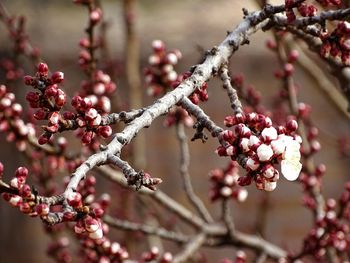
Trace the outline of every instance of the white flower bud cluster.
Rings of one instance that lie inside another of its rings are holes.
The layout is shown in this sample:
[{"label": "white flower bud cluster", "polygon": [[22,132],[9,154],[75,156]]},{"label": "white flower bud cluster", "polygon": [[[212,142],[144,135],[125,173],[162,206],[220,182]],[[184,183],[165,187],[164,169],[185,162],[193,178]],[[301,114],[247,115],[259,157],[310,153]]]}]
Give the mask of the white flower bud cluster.
[{"label": "white flower bud cluster", "polygon": [[300,151],[301,141],[301,137],[294,134],[298,126],[295,120],[288,121],[285,126],[281,126],[277,128],[273,127],[271,119],[261,114],[253,113],[247,114],[238,114],[235,116],[229,116],[225,118],[225,124],[233,130],[226,130],[220,135],[227,145],[218,147],[217,152],[220,156],[230,156],[232,160],[241,159],[243,156],[245,161],[244,165],[247,171],[247,175],[255,179],[257,188],[262,190],[271,191],[276,188],[279,177],[279,171],[274,167],[280,162],[282,175],[288,180],[292,181],[297,179],[300,173],[302,166],[300,162],[301,155]]}]

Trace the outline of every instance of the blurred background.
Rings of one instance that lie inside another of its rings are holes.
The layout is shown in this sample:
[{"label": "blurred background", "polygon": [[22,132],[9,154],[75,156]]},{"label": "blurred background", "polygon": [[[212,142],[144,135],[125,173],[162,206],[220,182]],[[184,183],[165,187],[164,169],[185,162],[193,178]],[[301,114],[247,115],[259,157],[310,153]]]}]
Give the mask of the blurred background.
[{"label": "blurred background", "polygon": [[[232,30],[241,20],[243,6],[250,11],[259,9],[254,0],[177,0],[143,0],[138,2],[136,10],[136,24],[141,50],[141,72],[151,51],[150,43],[154,39],[162,39],[169,49],[177,48],[183,52],[183,58],[177,68],[179,72],[184,72],[201,59],[203,51],[219,44],[224,39],[227,30]],[[87,21],[86,9],[75,5],[71,1],[37,0],[28,1],[1,0],[11,15],[24,15],[27,19],[27,30],[32,43],[40,48],[42,57],[53,71],[59,70],[65,73],[65,82],[64,87],[71,96],[84,76],[77,63],[79,51],[78,41],[85,36],[84,31]],[[342,114],[319,89],[312,79],[301,70],[297,69],[296,82],[301,86],[299,100],[311,105],[314,123],[320,130],[321,152],[315,156],[317,163],[326,163],[327,169],[323,189],[326,198],[338,198],[345,181],[349,180],[350,161],[339,153],[338,139],[349,134],[350,123],[348,117]],[[301,186],[281,179],[276,190],[269,194],[270,205],[266,213],[265,238],[291,251],[296,251],[301,247],[303,238],[311,226],[311,212],[302,206]],[[42,225],[39,219],[27,217],[1,200],[0,205],[0,262],[51,262],[44,252],[49,239],[44,233]],[[177,200],[190,207],[183,192],[179,172],[179,148],[174,128],[163,128],[163,118],[158,118],[150,128],[144,131],[147,143],[146,151],[147,165],[143,169],[156,177],[161,177],[163,182],[160,188]],[[253,84],[262,94],[266,107],[269,108],[281,84],[273,75],[278,66],[276,56],[265,47],[266,40],[273,37],[270,32],[264,33],[260,32],[250,37],[250,45],[243,46],[231,59],[231,73],[244,73],[247,84]],[[116,95],[127,106],[128,90],[124,75],[125,33],[122,11],[122,2],[102,0],[104,16],[108,24],[107,33],[109,56],[116,66],[116,81],[118,88]],[[208,195],[209,184],[208,173],[212,169],[226,166],[227,160],[217,156],[214,152],[218,144],[216,140],[210,138],[204,145],[200,141],[190,142],[191,160],[190,170],[195,190],[212,212],[215,218],[219,217],[220,205],[210,202]],[[253,186],[248,187],[249,195],[247,201],[241,204],[233,203],[233,213],[237,229],[251,233],[256,232],[257,216],[265,195]],[[220,81],[214,80],[209,82],[209,101],[202,106],[216,123],[222,126],[224,117],[232,113]],[[25,161],[17,151],[13,144],[7,143],[4,135],[0,135],[0,159],[5,165],[5,178],[11,178],[16,167],[25,165]],[[225,256],[233,259],[235,254],[232,248],[203,249],[211,263]],[[0,59],[10,55],[12,42],[9,40],[5,26],[0,23]],[[15,92],[18,99],[23,101],[28,88],[20,84]],[[34,74],[34,69],[31,63],[23,59],[24,74]],[[144,105],[152,104],[153,99],[147,96],[144,88]],[[194,131],[188,128],[187,133],[190,139]],[[105,189],[111,190],[111,186],[104,182]],[[118,196],[113,199],[118,203]]]}]

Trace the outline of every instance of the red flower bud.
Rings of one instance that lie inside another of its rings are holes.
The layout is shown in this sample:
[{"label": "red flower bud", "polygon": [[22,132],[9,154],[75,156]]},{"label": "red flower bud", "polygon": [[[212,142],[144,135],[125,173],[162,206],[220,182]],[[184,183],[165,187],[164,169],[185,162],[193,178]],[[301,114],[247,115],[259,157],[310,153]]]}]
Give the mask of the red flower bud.
[{"label": "red flower bud", "polygon": [[38,71],[39,74],[43,75],[47,75],[48,73],[48,65],[44,63],[39,63],[37,67]]}]

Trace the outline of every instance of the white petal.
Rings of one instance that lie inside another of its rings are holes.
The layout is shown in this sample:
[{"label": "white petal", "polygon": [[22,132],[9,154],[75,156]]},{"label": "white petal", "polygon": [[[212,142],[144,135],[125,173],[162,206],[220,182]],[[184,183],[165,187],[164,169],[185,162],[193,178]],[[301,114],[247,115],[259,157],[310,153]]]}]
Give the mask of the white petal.
[{"label": "white petal", "polygon": [[275,140],[271,142],[271,146],[273,150],[273,151],[276,155],[280,155],[280,154],[284,153],[286,147],[284,141],[282,139],[278,139],[276,140]]},{"label": "white petal", "polygon": [[260,161],[266,161],[270,160],[273,155],[273,151],[270,145],[262,144],[257,149],[257,154]]},{"label": "white petal", "polygon": [[98,228],[95,232],[89,233],[89,234],[88,236],[92,239],[101,239],[103,237],[103,233],[102,228]]},{"label": "white petal", "polygon": [[300,150],[300,144],[296,141],[293,140],[293,141],[287,143],[285,152],[283,158],[283,159],[290,160],[295,160],[299,161],[301,157]]},{"label": "white petal", "polygon": [[268,139],[271,140],[275,140],[277,137],[278,136],[277,131],[274,127],[271,127],[263,129],[262,133],[261,134],[264,140]]},{"label": "white petal", "polygon": [[302,168],[302,164],[298,161],[295,162],[290,160],[282,160],[281,163],[281,171],[283,175],[287,180],[292,181],[296,180],[298,177]]}]

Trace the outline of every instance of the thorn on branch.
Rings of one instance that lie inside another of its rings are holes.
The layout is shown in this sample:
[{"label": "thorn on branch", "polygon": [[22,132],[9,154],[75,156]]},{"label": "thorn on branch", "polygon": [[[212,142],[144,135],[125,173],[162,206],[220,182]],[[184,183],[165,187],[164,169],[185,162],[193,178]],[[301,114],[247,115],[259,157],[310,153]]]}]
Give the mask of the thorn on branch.
[{"label": "thorn on branch", "polygon": [[194,135],[191,139],[191,141],[194,141],[198,139],[201,139],[202,143],[205,143],[208,139],[208,137],[203,131],[205,127],[204,126],[200,121],[199,121],[194,124],[193,128],[196,129],[196,133]]},{"label": "thorn on branch", "polygon": [[243,16],[244,14],[243,18],[247,18],[245,17],[249,15],[249,11],[245,8],[242,8]]}]

